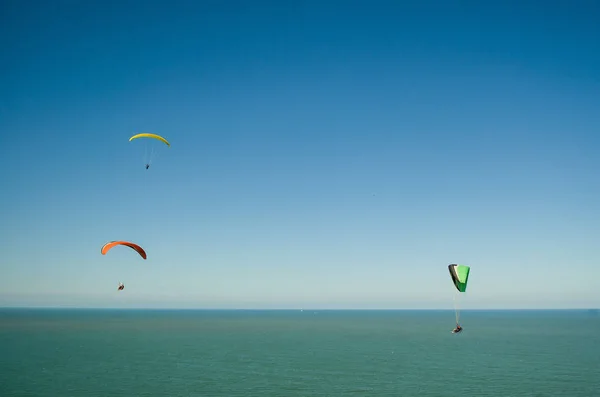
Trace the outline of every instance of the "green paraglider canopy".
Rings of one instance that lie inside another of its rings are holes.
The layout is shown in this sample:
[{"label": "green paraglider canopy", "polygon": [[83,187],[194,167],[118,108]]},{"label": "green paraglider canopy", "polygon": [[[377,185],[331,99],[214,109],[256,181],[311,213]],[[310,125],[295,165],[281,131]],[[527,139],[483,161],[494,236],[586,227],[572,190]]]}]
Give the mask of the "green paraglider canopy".
[{"label": "green paraglider canopy", "polygon": [[448,265],[448,267],[452,280],[455,286],[459,292],[466,292],[467,284],[470,270],[469,266],[454,264]]}]

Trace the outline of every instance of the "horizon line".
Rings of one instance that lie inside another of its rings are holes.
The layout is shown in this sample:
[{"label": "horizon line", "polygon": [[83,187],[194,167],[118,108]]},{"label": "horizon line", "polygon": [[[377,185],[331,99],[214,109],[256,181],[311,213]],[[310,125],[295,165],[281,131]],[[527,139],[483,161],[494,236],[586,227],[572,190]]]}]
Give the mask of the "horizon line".
[{"label": "horizon line", "polygon": [[[112,310],[135,311],[145,310],[150,311],[314,311],[384,311],[388,312],[411,311],[444,311],[453,312],[455,309],[429,308],[400,308],[396,309],[382,308],[196,308],[174,307],[91,307],[82,306],[80,307],[71,306],[0,306],[0,310],[30,309],[37,310]],[[600,311],[600,308],[594,307],[573,307],[571,308],[491,308],[469,309],[461,309],[461,312],[502,311]]]}]

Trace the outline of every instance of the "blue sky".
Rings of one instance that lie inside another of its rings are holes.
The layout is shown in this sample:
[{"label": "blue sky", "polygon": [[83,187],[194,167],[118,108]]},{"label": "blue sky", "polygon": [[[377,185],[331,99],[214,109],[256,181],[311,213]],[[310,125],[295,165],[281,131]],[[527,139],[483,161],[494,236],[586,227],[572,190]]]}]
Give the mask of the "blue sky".
[{"label": "blue sky", "polygon": [[[159,2],[3,1],[0,16],[0,187],[0,238],[0,305],[66,306],[260,308],[451,308],[453,291],[446,266],[451,262],[473,266],[469,288],[462,301],[465,308],[599,307],[600,298],[600,7],[592,2],[449,2],[445,1]],[[157,145],[158,159],[145,171],[142,141],[127,142],[137,132],[154,132],[167,138],[173,146]],[[146,261],[122,246],[102,257],[100,247],[110,240],[130,240],[143,246],[149,255]],[[125,293],[115,293],[117,281],[125,281]]]}]

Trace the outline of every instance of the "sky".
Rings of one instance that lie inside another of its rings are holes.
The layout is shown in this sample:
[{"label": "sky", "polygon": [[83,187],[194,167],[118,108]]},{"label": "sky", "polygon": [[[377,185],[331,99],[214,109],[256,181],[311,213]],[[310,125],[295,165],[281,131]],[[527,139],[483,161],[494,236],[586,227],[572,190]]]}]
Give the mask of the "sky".
[{"label": "sky", "polygon": [[[446,266],[454,262],[471,266],[469,285],[459,302],[464,309],[525,308],[583,308],[600,306],[600,5],[593,1],[298,1],[31,1],[3,0],[0,4],[0,211],[0,306],[243,308],[312,308],[451,309],[455,291]],[[133,241],[147,250],[147,261],[126,247],[117,247],[101,256],[100,247],[111,240]],[[172,147],[145,138],[129,142],[132,134],[153,132],[168,139]],[[146,171],[144,153],[151,143],[157,156]],[[125,282],[125,292],[115,291],[119,281]]]}]

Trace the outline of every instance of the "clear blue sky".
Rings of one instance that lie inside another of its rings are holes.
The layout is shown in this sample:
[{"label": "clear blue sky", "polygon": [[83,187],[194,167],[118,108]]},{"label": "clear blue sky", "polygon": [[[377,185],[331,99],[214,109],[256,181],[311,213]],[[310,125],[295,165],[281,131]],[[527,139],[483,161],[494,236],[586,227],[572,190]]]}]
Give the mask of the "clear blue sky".
[{"label": "clear blue sky", "polygon": [[[600,307],[600,5],[591,1],[470,1],[306,1],[302,2],[182,1],[9,1],[0,4],[0,238],[0,305],[239,307],[394,308],[452,308],[453,287],[446,268],[450,262],[473,266],[464,308]],[[158,146],[160,157],[145,171],[140,142],[127,142],[131,135],[146,131],[162,134],[173,146]],[[99,248],[109,240],[135,241],[147,250],[147,260],[120,246],[103,256]],[[116,294],[116,282],[125,281],[126,292]]]}]

